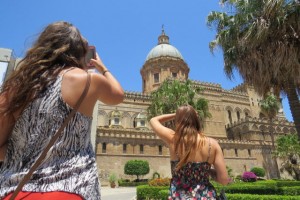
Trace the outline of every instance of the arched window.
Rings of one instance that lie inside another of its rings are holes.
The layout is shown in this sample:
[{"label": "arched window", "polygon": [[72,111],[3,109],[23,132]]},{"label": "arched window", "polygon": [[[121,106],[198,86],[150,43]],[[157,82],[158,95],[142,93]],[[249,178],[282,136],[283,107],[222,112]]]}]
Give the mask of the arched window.
[{"label": "arched window", "polygon": [[134,128],[141,129],[147,129],[146,124],[147,117],[147,113],[143,111],[139,113],[134,120]]},{"label": "arched window", "polygon": [[240,112],[238,111],[236,112],[237,116],[237,120],[240,121]]},{"label": "arched window", "polygon": [[110,127],[117,126],[121,126],[121,120],[122,116],[121,112],[116,109],[117,110],[114,110],[111,114],[109,122],[110,120]]},{"label": "arched window", "polygon": [[228,119],[230,124],[232,124],[232,119],[231,112],[232,111],[228,110]]}]

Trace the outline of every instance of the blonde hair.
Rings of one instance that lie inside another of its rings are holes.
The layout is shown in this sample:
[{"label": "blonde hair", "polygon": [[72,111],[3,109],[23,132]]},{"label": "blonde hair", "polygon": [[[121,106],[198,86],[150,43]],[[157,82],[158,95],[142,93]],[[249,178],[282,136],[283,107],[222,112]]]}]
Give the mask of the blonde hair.
[{"label": "blonde hair", "polygon": [[[201,133],[202,128],[203,128],[196,111],[192,106],[188,105],[184,105],[184,106],[179,107],[176,112],[175,123],[175,130],[174,143],[175,151],[179,158],[179,162],[176,167],[176,170],[179,170],[183,165],[187,163],[187,161],[191,154],[191,152],[195,151],[199,148],[203,147],[205,144],[206,138],[202,132]],[[198,144],[198,134],[200,134],[200,141]]]}]

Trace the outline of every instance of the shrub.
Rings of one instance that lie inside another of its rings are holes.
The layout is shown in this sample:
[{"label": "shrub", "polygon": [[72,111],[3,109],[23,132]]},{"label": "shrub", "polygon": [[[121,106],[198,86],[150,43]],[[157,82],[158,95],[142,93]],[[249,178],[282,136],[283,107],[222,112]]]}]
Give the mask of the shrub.
[{"label": "shrub", "polygon": [[299,200],[299,197],[295,196],[276,195],[264,195],[246,194],[226,194],[226,197],[231,200]]},{"label": "shrub", "polygon": [[263,168],[257,167],[253,167],[250,171],[254,173],[256,176],[260,177],[264,177],[265,175],[265,170]]},{"label": "shrub", "polygon": [[257,176],[252,172],[244,172],[242,176],[242,180],[246,182],[255,182],[257,180]]},{"label": "shrub", "polygon": [[167,190],[170,188],[166,186],[162,186],[156,187],[145,185],[141,185],[143,186],[137,186],[137,200],[154,199],[164,199],[166,198],[161,198],[162,193],[161,195],[160,191],[163,190]]},{"label": "shrub", "polygon": [[154,179],[150,181],[149,182],[149,186],[169,186],[170,184],[170,179],[168,178],[156,178],[158,179]]},{"label": "shrub", "polygon": [[115,173],[111,173],[109,177],[109,182],[111,183],[115,183],[117,181],[117,177]]},{"label": "shrub", "polygon": [[136,175],[137,177],[138,180],[140,175],[144,175],[148,174],[150,170],[148,161],[140,160],[131,160],[127,162],[124,167],[124,173],[128,175]]},{"label": "shrub", "polygon": [[235,180],[240,181],[242,180],[242,176],[241,175],[237,175],[235,178]]}]

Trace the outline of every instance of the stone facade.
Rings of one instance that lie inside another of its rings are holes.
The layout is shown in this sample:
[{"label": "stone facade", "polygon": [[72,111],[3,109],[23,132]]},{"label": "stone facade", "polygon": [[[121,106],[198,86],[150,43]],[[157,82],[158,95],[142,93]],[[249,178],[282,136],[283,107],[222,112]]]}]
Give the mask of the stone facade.
[{"label": "stone facade", "polygon": [[[170,169],[169,152],[167,146],[156,136],[148,125],[147,114],[147,108],[150,104],[150,92],[156,90],[163,81],[169,77],[176,78],[184,80],[188,79],[189,68],[176,48],[169,44],[169,39],[163,31],[159,39],[158,45],[151,50],[147,57],[147,59],[141,70],[143,92],[126,92],[124,102],[116,106],[109,106],[99,103],[97,129],[96,147],[97,159],[101,181],[105,185],[110,173],[116,173],[119,178],[136,178],[130,176],[124,175],[124,165],[128,160],[137,159],[147,160],[150,165],[150,173],[144,178],[151,178],[153,173],[156,172],[165,177],[171,177]],[[266,178],[274,178],[278,177],[278,165],[281,161],[274,160],[271,155],[273,147],[272,142],[280,135],[296,132],[294,124],[287,121],[284,116],[282,108],[279,112],[276,119],[272,123],[264,117],[267,116],[260,110],[260,102],[262,99],[250,85],[242,84],[230,90],[223,89],[220,84],[209,83],[198,81],[193,81],[194,86],[199,86],[204,89],[196,98],[203,97],[209,100],[209,111],[213,116],[206,120],[204,126],[204,132],[206,135],[217,139],[223,151],[225,157],[226,165],[233,169],[233,175],[239,175],[255,166],[266,168]]]}]

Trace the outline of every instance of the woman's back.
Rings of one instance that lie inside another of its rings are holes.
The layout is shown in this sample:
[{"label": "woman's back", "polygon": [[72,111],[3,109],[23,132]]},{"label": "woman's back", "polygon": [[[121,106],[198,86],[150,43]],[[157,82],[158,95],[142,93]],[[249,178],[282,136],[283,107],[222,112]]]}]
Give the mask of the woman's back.
[{"label": "woman's back", "polygon": [[[65,191],[78,194],[87,199],[99,199],[100,195],[98,189],[99,185],[98,180],[98,175],[95,160],[95,155],[90,140],[90,131],[92,118],[77,112],[58,140],[49,152],[44,162],[36,171],[33,175],[31,180],[24,186],[23,191],[30,191],[42,192],[53,191]],[[0,197],[4,196],[15,189],[15,187],[28,170],[54,134],[61,125],[65,117],[70,113],[72,109],[64,100],[61,92],[61,88],[63,76],[57,76],[57,80],[47,88],[47,90],[25,108],[16,122],[8,143],[7,153],[2,167],[0,170]]]},{"label": "woman's back", "polygon": [[214,188],[209,181],[209,177],[210,173],[211,165],[209,162],[211,159],[211,138],[205,138],[205,142],[204,146],[200,148],[196,151],[192,153],[191,157],[188,158],[188,162],[183,165],[180,169],[176,170],[176,166],[178,165],[179,160],[171,160],[171,167],[172,177],[171,182],[170,195],[169,199],[175,199],[179,197],[186,199],[193,198],[200,199],[203,197],[214,199],[216,196],[216,192]]}]

